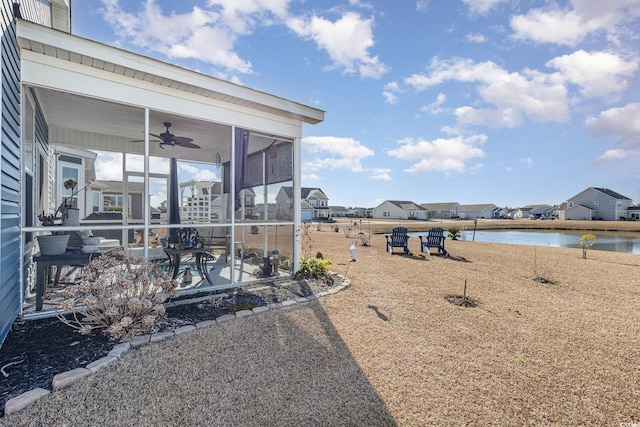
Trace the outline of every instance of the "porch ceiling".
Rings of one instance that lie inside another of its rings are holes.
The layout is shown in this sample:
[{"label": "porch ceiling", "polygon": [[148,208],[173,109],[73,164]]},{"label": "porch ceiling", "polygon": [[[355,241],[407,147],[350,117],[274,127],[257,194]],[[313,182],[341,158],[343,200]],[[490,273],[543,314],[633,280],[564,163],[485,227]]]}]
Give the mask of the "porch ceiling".
[{"label": "porch ceiling", "polygon": [[[50,143],[54,144],[140,154],[144,154],[144,142],[130,142],[144,139],[144,109],[137,107],[41,88],[34,88],[38,100],[49,127]],[[187,160],[210,161],[217,151],[227,161],[230,157],[231,126],[207,122],[183,116],[150,110],[149,117],[150,133],[159,134],[165,131],[164,122],[171,122],[170,132],[178,136],[191,137],[202,149],[194,149],[175,147],[169,150],[162,150],[157,142],[150,142],[150,155],[164,157],[176,157]],[[150,141],[158,139],[150,135]]]}]

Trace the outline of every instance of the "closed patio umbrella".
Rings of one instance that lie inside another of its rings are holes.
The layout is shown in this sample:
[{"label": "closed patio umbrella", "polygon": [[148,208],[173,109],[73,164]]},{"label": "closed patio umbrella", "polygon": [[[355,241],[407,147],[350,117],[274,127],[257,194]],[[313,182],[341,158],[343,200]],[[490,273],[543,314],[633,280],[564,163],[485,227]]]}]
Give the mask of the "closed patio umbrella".
[{"label": "closed patio umbrella", "polygon": [[[171,158],[170,165],[169,199],[168,201],[169,213],[169,224],[181,224],[180,215],[180,202],[179,197],[180,191],[178,183],[177,162],[177,158]],[[178,243],[178,229],[172,228],[169,233],[169,243]]]}]

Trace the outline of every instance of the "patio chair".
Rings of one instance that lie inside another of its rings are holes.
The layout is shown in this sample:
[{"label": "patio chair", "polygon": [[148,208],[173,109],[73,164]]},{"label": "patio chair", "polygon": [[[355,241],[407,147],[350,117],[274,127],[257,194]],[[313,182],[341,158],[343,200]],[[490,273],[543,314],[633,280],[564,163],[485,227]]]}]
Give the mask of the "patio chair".
[{"label": "patio chair", "polygon": [[393,248],[403,248],[405,254],[410,255],[410,252],[408,246],[408,241],[409,237],[407,233],[407,228],[403,227],[397,227],[393,229],[391,234],[386,234],[385,236],[387,240],[387,249],[391,255],[393,252]]},{"label": "patio chair", "polygon": [[446,250],[444,245],[446,237],[445,232],[442,228],[431,228],[428,232],[427,236],[419,236],[421,243],[421,252],[427,251],[430,257],[431,254],[430,248],[437,248],[440,253],[449,256],[448,252]]}]

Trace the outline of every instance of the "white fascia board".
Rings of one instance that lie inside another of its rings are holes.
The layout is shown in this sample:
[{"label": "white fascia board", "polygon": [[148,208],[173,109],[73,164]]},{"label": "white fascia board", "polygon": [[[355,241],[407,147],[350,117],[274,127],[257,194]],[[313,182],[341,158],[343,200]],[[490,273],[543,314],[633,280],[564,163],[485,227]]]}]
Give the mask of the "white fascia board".
[{"label": "white fascia board", "polygon": [[324,120],[324,111],[282,98],[183,68],[124,50],[105,45],[101,43],[86,39],[25,21],[20,20],[16,30],[17,36],[47,46],[51,46],[65,50],[75,54],[118,65],[145,73],[151,74],[178,82],[217,92],[228,96],[242,99],[259,104],[289,112],[301,117],[302,121],[310,123],[317,123]]},{"label": "white fascia board", "polygon": [[94,98],[191,117],[193,118],[246,128],[252,130],[294,138],[302,137],[302,123],[298,120],[250,108],[213,99],[135,79],[28,51],[23,51],[21,59],[21,72],[23,84],[32,85]]},{"label": "white fascia board", "polygon": [[80,150],[73,148],[61,145],[56,145],[56,151],[61,154],[64,154],[70,156],[96,160],[97,154],[90,151]]}]

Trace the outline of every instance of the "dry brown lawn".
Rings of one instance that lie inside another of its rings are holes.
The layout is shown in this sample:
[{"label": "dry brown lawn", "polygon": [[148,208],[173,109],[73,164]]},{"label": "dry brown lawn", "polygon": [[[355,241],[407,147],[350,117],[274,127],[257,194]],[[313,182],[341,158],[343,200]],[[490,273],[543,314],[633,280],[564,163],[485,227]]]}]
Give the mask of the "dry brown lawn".
[{"label": "dry brown lawn", "polygon": [[[373,236],[371,248],[359,246],[356,263],[346,263],[348,240],[333,233],[316,231],[313,235],[314,246],[327,258],[337,261],[336,271],[348,274],[352,281],[351,290],[322,301],[327,314],[394,418],[401,425],[616,425],[640,421],[640,256],[591,250],[583,260],[581,250],[454,241],[447,240],[446,245],[452,257],[421,255],[416,237],[409,240],[413,256],[391,255],[384,251],[385,241],[382,235]],[[444,297],[450,294],[462,295],[465,279],[468,286],[467,294],[480,303],[479,308],[462,308],[451,305]],[[557,284],[545,284],[534,281],[534,277],[544,277]],[[557,225],[558,221],[529,221],[529,223]],[[621,223],[637,227],[638,223]]]}]

